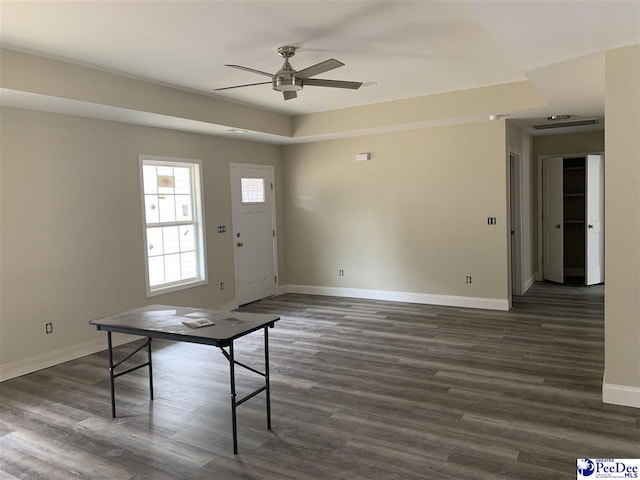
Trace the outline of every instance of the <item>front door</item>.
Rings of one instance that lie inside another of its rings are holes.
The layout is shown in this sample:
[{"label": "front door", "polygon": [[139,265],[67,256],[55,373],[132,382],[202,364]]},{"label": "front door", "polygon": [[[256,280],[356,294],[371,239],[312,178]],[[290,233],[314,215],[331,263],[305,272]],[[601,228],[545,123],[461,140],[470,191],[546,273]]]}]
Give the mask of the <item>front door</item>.
[{"label": "front door", "polygon": [[240,306],[272,295],[276,295],[275,219],[274,171],[272,166],[240,164],[230,164],[234,254],[236,278],[236,300]]}]

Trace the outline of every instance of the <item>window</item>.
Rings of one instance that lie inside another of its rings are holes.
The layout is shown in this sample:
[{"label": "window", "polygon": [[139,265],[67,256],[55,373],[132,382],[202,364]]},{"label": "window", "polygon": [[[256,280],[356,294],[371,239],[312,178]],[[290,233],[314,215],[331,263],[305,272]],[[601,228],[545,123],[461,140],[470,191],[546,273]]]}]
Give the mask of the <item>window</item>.
[{"label": "window", "polygon": [[177,159],[159,157],[139,156],[140,160],[147,287],[147,297],[207,283],[206,268],[206,257],[202,202],[201,164],[199,160]]},{"label": "window", "polygon": [[265,193],[264,178],[241,178],[241,195],[243,204],[252,203],[265,203]]}]

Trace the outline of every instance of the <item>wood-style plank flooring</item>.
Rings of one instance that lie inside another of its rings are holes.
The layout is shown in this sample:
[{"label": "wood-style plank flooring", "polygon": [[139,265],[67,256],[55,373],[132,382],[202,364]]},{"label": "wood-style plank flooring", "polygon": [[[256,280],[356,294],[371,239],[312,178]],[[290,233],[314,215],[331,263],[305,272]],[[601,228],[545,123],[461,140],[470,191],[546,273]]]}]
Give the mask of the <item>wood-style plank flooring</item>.
[{"label": "wood-style plank flooring", "polygon": [[[111,420],[106,351],[0,383],[0,478],[53,479],[310,479],[575,479],[577,457],[640,458],[640,410],[601,403],[603,364],[603,287],[558,286],[539,282],[524,297],[516,298],[511,313],[390,302],[288,294],[248,305],[244,311],[277,313],[283,317],[270,332],[273,431],[266,430],[263,394],[238,407],[239,455],[232,455],[229,395],[228,363],[215,347],[154,341],[155,401],[149,402],[145,369],[116,380],[118,417]],[[241,361],[263,368],[262,333],[255,333],[237,343],[236,356]],[[261,378],[238,372],[240,394],[256,387]],[[133,349],[136,342],[115,349],[120,359]]]}]

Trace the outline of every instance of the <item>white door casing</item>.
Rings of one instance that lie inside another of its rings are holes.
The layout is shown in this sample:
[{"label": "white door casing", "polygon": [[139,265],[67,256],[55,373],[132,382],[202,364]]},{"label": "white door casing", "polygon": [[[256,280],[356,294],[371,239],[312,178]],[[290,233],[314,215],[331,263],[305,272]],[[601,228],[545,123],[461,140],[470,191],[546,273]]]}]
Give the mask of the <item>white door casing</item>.
[{"label": "white door casing", "polygon": [[[275,294],[277,277],[276,260],[274,170],[272,166],[231,163],[230,167],[233,231],[233,241],[236,281],[236,301],[240,306]],[[243,181],[245,185],[245,193],[243,198]]]},{"label": "white door casing", "polygon": [[587,155],[586,160],[586,190],[585,217],[587,225],[585,233],[585,249],[586,253],[585,264],[585,285],[592,285],[604,282],[604,166],[603,155]]},{"label": "white door casing", "polygon": [[544,158],[542,167],[543,211],[543,279],[560,283],[564,282],[563,220],[563,157],[558,157]]}]

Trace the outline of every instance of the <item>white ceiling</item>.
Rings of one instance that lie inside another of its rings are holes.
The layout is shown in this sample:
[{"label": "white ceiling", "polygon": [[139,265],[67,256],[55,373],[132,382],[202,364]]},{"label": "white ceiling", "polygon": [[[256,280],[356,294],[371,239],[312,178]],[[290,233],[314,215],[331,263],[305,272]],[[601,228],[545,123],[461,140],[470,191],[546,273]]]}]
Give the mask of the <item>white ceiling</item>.
[{"label": "white ceiling", "polygon": [[[294,114],[309,113],[528,79],[550,103],[547,108],[526,112],[503,112],[526,123],[553,113],[568,113],[580,116],[601,116],[604,112],[604,49],[640,43],[640,1],[607,0],[593,1],[482,1],[309,1],[305,0],[161,1],[0,1],[0,41],[4,47],[74,62],[280,112]],[[298,70],[332,57],[347,65],[317,77],[378,83],[356,91],[307,86],[296,99],[285,102],[268,84],[213,93],[213,88],[263,81],[269,78],[223,66],[228,62],[274,73],[283,64],[275,49],[283,44],[300,47],[291,63]]]}]

